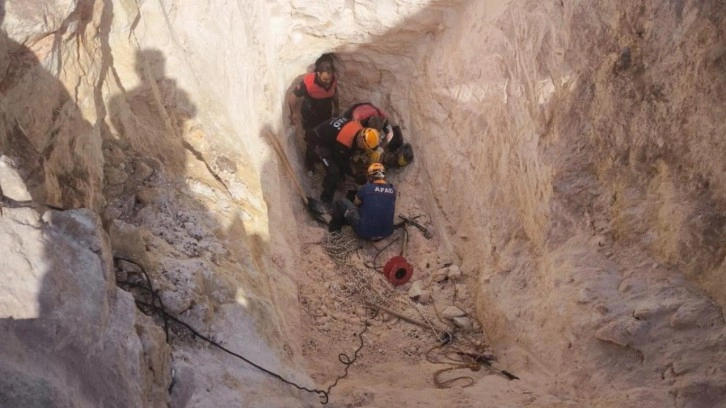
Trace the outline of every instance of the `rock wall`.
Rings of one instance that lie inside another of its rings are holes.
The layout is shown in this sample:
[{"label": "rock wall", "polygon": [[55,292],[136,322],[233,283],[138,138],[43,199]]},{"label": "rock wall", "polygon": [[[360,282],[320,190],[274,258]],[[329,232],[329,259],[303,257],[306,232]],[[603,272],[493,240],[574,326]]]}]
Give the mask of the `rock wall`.
[{"label": "rock wall", "polygon": [[151,319],[137,311],[132,296],[116,287],[113,275],[112,257],[108,235],[102,230],[99,219],[91,210],[47,211],[41,216],[31,208],[4,209],[0,229],[4,259],[3,284],[0,290],[0,360],[0,405],[4,407],[33,407],[166,406],[170,398],[166,390],[171,384],[169,347],[164,343],[164,333]]},{"label": "rock wall", "polygon": [[423,153],[441,228],[466,269],[475,275],[480,296],[480,312],[494,342],[513,353],[524,347],[522,364],[541,368],[561,382],[563,391],[607,405],[624,396],[634,399],[647,394],[650,406],[713,406],[724,397],[723,347],[724,265],[724,196],[726,181],[722,160],[724,153],[724,76],[723,19],[726,11],[721,2],[686,2],[647,4],[549,2],[513,2],[493,21],[482,20],[488,5],[472,1],[432,46],[422,68],[430,75],[417,78],[411,96],[417,109],[413,122],[417,146]]},{"label": "rock wall", "polygon": [[[97,84],[102,77],[104,59],[94,40],[82,41],[106,15],[103,2],[58,2],[51,8],[41,2],[2,2],[0,6],[0,19],[3,29],[0,35],[0,134],[0,184],[2,188],[2,218],[0,222],[3,264],[0,300],[0,405],[6,407],[166,406],[170,400],[167,390],[171,382],[169,349],[157,324],[137,311],[131,294],[117,289],[115,283],[110,242],[96,211],[104,204],[100,128],[97,123]],[[52,211],[47,206],[60,210],[87,207],[82,210]]]},{"label": "rock wall", "polygon": [[[414,145],[416,162],[427,178],[410,183],[426,198],[410,205],[432,214],[442,251],[459,259],[472,292],[479,293],[479,314],[492,343],[514,370],[537,372],[554,378],[552,392],[586,404],[626,406],[652,400],[652,406],[712,406],[726,394],[723,329],[726,181],[724,158],[724,5],[717,1],[646,4],[514,1],[267,1],[263,2],[88,0],[42,1],[0,0],[3,32],[0,36],[0,141],[4,167],[19,173],[2,183],[3,195],[43,211],[13,210],[2,235],[10,244],[20,242],[13,229],[31,225],[35,250],[24,273],[38,282],[49,267],[32,262],[54,252],[63,227],[42,219],[83,217],[87,233],[112,248],[96,253],[101,266],[87,271],[92,288],[77,291],[81,304],[104,312],[90,321],[105,329],[81,340],[68,328],[69,341],[44,339],[46,347],[69,347],[69,360],[52,360],[64,384],[80,384],[36,401],[16,383],[2,382],[3,398],[32,398],[28,405],[98,404],[106,398],[98,390],[113,382],[108,395],[127,394],[124,406],[162,404],[171,376],[160,332],[132,308],[130,295],[114,290],[110,258],[120,279],[146,269],[172,311],[234,349],[256,354],[263,365],[310,386],[300,355],[296,263],[308,237],[298,237],[299,197],[269,143],[270,136],[281,139],[297,172],[300,142],[287,122],[284,97],[312,61],[324,51],[337,54],[343,104],[369,99],[388,111]],[[308,400],[249,368],[189,341],[176,349],[174,386],[170,398],[174,406],[264,406],[272,389],[280,406],[299,406]],[[36,346],[19,346],[25,332],[8,316],[22,314],[44,328],[48,309],[34,304],[44,291],[13,286],[4,293],[22,292],[1,317],[16,355],[37,355]],[[109,343],[118,357],[121,344],[132,344],[120,377],[112,369],[121,358],[83,360],[99,383],[70,376],[79,349]],[[133,381],[124,376],[150,363],[155,374]],[[45,204],[61,209],[85,207],[98,214],[45,212]],[[3,370],[16,373],[25,367],[13,359]],[[45,372],[33,372],[43,381],[55,381]],[[85,243],[83,235],[70,235],[71,242]]]}]

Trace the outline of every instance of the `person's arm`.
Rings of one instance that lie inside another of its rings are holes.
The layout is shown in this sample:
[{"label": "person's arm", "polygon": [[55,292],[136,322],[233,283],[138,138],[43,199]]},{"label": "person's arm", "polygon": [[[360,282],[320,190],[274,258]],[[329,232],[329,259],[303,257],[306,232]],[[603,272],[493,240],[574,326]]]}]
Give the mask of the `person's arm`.
[{"label": "person's arm", "polygon": [[287,103],[288,103],[290,123],[295,126],[297,122],[297,118],[299,115],[299,110],[298,103],[299,97],[293,92],[291,92],[288,97]]},{"label": "person's arm", "polygon": [[356,194],[354,201],[353,200],[354,205],[359,206],[362,204],[361,195],[361,190],[360,188]]},{"label": "person's arm", "polygon": [[293,90],[288,96],[287,101],[288,104],[290,121],[292,125],[296,124],[300,115],[299,99],[304,96],[307,92],[305,85],[302,80]]},{"label": "person's arm", "polygon": [[339,114],[339,100],[338,96],[337,87],[333,97],[333,117],[337,117]]}]

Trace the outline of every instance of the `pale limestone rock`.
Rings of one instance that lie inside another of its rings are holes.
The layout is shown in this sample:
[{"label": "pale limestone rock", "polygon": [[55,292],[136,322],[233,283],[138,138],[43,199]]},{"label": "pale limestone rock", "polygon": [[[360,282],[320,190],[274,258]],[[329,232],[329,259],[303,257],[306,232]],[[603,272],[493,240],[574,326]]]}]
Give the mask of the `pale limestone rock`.
[{"label": "pale limestone rock", "polygon": [[462,274],[461,270],[458,265],[455,265],[455,264],[448,267],[447,277],[450,279],[455,281],[461,278]]},{"label": "pale limestone rock", "polygon": [[432,278],[433,282],[441,282],[448,278],[448,267],[440,269],[432,274]]},{"label": "pale limestone rock", "polygon": [[423,287],[424,283],[422,280],[417,280],[413,282],[412,283],[408,291],[408,294],[409,298],[416,300],[417,297],[420,296],[421,292],[423,291]]},{"label": "pale limestone rock", "polygon": [[[167,403],[166,389],[170,383],[169,352],[162,332],[150,319],[137,313],[132,296],[115,287],[111,266],[110,245],[97,217],[89,210],[51,211],[44,213],[41,219],[28,217],[27,210],[5,210],[5,215],[0,222],[0,240],[16,240],[16,232],[22,235],[22,244],[14,251],[21,263],[6,258],[2,287],[19,296],[12,296],[13,302],[0,302],[0,342],[5,345],[0,350],[0,358],[3,362],[0,384],[3,405],[10,406],[50,406],[68,404],[80,407],[95,407],[111,399],[124,406],[161,406]],[[79,388],[66,387],[69,381],[86,384]],[[63,343],[63,354],[55,353],[57,341]],[[23,277],[22,281],[14,281],[13,276]],[[31,338],[25,335],[30,330],[35,334]]]},{"label": "pale limestone rock", "polygon": [[16,168],[14,168],[14,163],[6,156],[2,156],[0,159],[0,187],[4,196],[17,201],[24,201],[31,200],[32,198]]},{"label": "pale limestone rock", "polygon": [[134,163],[134,171],[133,175],[135,179],[141,181],[145,180],[154,174],[154,169],[142,160],[136,160]]},{"label": "pale limestone rock", "polygon": [[3,209],[5,216],[0,221],[0,246],[3,250],[3,283],[0,287],[0,319],[34,319],[41,315],[41,306],[39,298],[43,289],[43,283],[48,272],[49,266],[45,260],[45,250],[42,240],[43,236],[40,230],[31,226],[39,224],[39,217],[35,211],[28,209],[17,209],[13,210]]},{"label": "pale limestone rock", "polygon": [[466,312],[455,306],[447,306],[442,312],[442,316],[449,319],[452,319],[457,317],[461,317],[466,315]]},{"label": "pale limestone rock", "polygon": [[470,318],[465,316],[460,316],[462,317],[453,317],[452,320],[456,326],[465,330],[470,330],[473,328],[473,324],[471,319]]},{"label": "pale limestone rock", "polygon": [[431,291],[427,290],[423,290],[420,294],[417,301],[420,304],[430,304],[433,300],[432,296]]},{"label": "pale limestone rock", "polygon": [[646,323],[642,321],[629,317],[624,317],[615,320],[603,326],[595,332],[595,337],[598,339],[616,344],[622,346],[629,346],[640,341],[639,336],[641,336],[646,327]]},{"label": "pale limestone rock", "polygon": [[420,304],[426,304],[430,303],[432,299],[430,291],[423,289],[424,281],[422,280],[417,280],[411,284],[411,286],[408,291],[408,297],[414,301]]}]

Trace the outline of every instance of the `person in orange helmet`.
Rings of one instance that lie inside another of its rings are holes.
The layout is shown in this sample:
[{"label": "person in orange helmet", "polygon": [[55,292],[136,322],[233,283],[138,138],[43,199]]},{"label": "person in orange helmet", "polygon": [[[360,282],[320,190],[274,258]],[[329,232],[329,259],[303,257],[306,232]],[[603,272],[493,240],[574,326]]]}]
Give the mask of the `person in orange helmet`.
[{"label": "person in orange helmet", "polygon": [[370,152],[374,151],[380,146],[381,140],[380,134],[377,129],[363,127],[360,122],[342,118],[333,118],[321,123],[312,130],[306,139],[307,143],[306,161],[318,161],[322,163],[326,172],[323,182],[323,190],[319,199],[328,204],[332,204],[335,192],[339,183],[350,170],[350,158],[352,153],[359,150]]},{"label": "person in orange helmet", "polygon": [[377,129],[381,134],[382,139],[381,146],[375,154],[371,155],[359,155],[354,158],[354,177],[365,183],[365,172],[368,165],[374,162],[381,162],[389,168],[394,168],[405,167],[413,161],[413,150],[410,143],[404,143],[402,132],[400,126],[392,124],[388,114],[380,108],[370,102],[360,102],[352,105],[344,111],[343,116],[349,119],[359,121],[363,126]]},{"label": "person in orange helmet", "polygon": [[367,240],[376,241],[383,239],[391,235],[394,229],[394,219],[396,199],[396,188],[385,180],[385,167],[380,163],[373,163],[368,168],[368,182],[357,191],[354,200],[343,199],[337,200],[332,218],[329,224],[329,232],[340,231],[343,225],[350,225],[359,237]]}]

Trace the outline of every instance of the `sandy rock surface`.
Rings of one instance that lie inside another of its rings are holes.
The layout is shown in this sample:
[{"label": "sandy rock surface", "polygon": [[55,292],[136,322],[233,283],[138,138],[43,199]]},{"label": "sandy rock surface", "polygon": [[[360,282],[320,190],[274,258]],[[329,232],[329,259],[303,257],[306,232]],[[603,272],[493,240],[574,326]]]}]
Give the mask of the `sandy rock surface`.
[{"label": "sandy rock surface", "polygon": [[[328,395],[333,407],[443,406],[464,407],[718,407],[726,398],[724,306],[726,302],[726,190],[724,1],[713,0],[646,3],[506,0],[466,1],[333,1],[281,0],[261,2],[180,1],[0,0],[0,185],[3,194],[0,233],[5,263],[0,286],[1,363],[0,405],[45,406],[99,406],[111,400],[125,406],[223,407],[319,407],[318,395],[284,383],[270,372],[309,390],[327,390],[347,368],[340,358],[356,359]],[[377,269],[402,249],[403,229],[378,244],[358,242],[348,232],[333,237],[306,213],[298,190],[317,197],[322,176],[303,172],[301,134],[289,123],[284,98],[322,52],[335,52],[342,106],[368,99],[386,110],[412,144],[417,157],[409,167],[388,173],[399,192],[397,214],[413,217],[433,233],[431,240],[409,225],[405,256],[415,269],[411,282],[392,288]],[[153,302],[145,286],[151,282],[167,312],[192,326],[199,334],[249,360],[233,357],[148,306],[134,307],[134,300]],[[458,357],[475,351],[493,360],[500,371]],[[271,147],[279,140],[287,161]],[[521,378],[510,382],[501,369]]]}]

